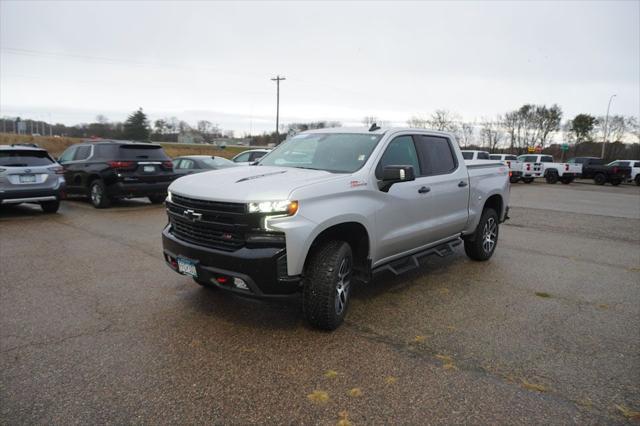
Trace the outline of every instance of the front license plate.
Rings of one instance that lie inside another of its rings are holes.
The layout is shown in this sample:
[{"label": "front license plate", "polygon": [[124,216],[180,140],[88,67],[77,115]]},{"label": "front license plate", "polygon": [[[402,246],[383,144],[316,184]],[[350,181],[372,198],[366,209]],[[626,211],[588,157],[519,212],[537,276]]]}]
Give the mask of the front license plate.
[{"label": "front license plate", "polygon": [[20,175],[19,178],[20,183],[35,183],[36,181],[36,176],[34,175]]},{"label": "front license plate", "polygon": [[155,166],[150,165],[146,165],[143,167],[143,171],[146,172],[155,172]]},{"label": "front license plate", "polygon": [[177,258],[178,268],[178,272],[183,273],[181,274],[189,275],[193,277],[197,277],[197,273],[196,266],[195,262],[189,259],[179,257]]}]

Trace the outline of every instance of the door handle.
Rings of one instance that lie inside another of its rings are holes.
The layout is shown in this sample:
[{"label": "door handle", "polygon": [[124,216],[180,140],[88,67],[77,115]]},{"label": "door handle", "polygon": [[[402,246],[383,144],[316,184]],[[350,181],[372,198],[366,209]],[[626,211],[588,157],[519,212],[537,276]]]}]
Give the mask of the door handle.
[{"label": "door handle", "polygon": [[422,194],[430,192],[431,189],[428,187],[422,186],[424,187],[421,187],[418,191],[418,193]]},{"label": "door handle", "polygon": [[461,181],[458,183],[458,187],[465,187],[469,184],[465,181]]}]

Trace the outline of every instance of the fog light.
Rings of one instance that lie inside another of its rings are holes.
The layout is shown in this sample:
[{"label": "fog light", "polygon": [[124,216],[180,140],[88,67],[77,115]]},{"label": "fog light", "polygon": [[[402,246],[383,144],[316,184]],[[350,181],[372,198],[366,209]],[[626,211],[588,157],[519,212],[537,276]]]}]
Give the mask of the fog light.
[{"label": "fog light", "polygon": [[245,281],[239,278],[235,277],[233,282],[236,287],[240,289],[246,290],[250,290],[245,282]]}]

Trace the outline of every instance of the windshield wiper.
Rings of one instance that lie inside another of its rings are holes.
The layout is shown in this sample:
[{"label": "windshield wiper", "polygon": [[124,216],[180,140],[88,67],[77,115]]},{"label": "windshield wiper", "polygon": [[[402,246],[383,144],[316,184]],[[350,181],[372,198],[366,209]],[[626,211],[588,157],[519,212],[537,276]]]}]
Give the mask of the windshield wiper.
[{"label": "windshield wiper", "polygon": [[304,169],[312,170],[316,170],[327,171],[327,170],[319,168],[308,167],[304,166],[291,166],[289,167]]}]

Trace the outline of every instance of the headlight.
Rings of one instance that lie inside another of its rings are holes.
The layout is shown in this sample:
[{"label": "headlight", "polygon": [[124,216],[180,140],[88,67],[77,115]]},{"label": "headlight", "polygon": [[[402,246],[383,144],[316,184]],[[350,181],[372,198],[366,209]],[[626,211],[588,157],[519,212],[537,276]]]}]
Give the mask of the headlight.
[{"label": "headlight", "polygon": [[165,202],[172,202],[172,193],[169,191],[167,191],[167,196]]},{"label": "headlight", "polygon": [[261,202],[249,203],[249,213],[278,213],[282,214],[293,215],[297,212],[298,208],[298,201],[293,201],[286,200],[284,201],[265,201]]}]

